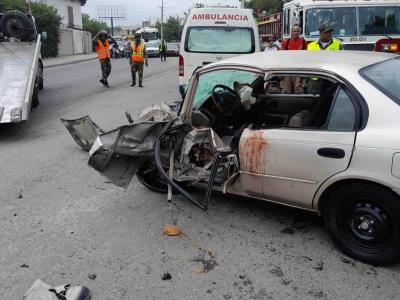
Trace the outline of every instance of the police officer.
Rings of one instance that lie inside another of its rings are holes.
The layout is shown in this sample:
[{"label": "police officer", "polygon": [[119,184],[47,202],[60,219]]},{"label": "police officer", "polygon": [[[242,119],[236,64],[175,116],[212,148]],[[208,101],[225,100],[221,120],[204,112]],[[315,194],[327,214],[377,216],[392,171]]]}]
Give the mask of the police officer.
[{"label": "police officer", "polygon": [[343,48],[340,40],[333,38],[332,35],[333,30],[328,24],[324,24],[319,27],[319,39],[307,45],[307,50],[343,50]]},{"label": "police officer", "polygon": [[135,35],[135,40],[132,42],[130,54],[130,61],[132,78],[132,82],[131,86],[135,86],[136,84],[136,72],[138,73],[139,79],[139,87],[143,87],[142,81],[143,79],[143,69],[144,65],[148,66],[148,63],[146,49],[145,45],[141,38],[141,34],[137,33]]},{"label": "police officer", "polygon": [[102,77],[100,81],[104,86],[109,88],[108,80],[108,76],[109,76],[111,72],[110,49],[110,44],[116,44],[115,40],[114,40],[109,36],[108,35],[106,31],[100,31],[93,39],[94,46],[98,55],[98,57],[100,64],[102,73]]}]

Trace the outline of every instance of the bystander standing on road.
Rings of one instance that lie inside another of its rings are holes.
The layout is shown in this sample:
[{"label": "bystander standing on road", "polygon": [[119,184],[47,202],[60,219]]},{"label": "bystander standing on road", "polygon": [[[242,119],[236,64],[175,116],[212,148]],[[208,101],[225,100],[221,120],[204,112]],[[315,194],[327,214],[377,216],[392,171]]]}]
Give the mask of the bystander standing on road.
[{"label": "bystander standing on road", "polygon": [[275,43],[274,44],[273,38],[269,38],[268,40],[265,48],[264,51],[277,51],[279,50],[279,46]]},{"label": "bystander standing on road", "polygon": [[100,31],[93,39],[93,43],[97,53],[101,68],[102,73],[102,77],[100,81],[104,86],[109,87],[108,78],[111,72],[111,63],[110,44],[117,44],[105,31]]},{"label": "bystander standing on road", "polygon": [[[344,50],[340,40],[336,39],[332,37],[332,33],[334,30],[327,24],[322,24],[319,28],[319,39],[307,45],[307,50],[312,50],[316,51],[323,50]],[[310,78],[307,83],[307,91],[313,94],[317,94],[321,92],[322,81],[315,78]]]},{"label": "bystander standing on road", "polygon": [[332,36],[333,28],[326,24],[324,24],[319,27],[319,39],[309,44],[308,45],[307,49],[310,50],[343,50],[343,48],[340,40],[333,38]]},{"label": "bystander standing on road", "polygon": [[136,73],[138,73],[139,81],[139,87],[143,87],[143,71],[144,65],[148,66],[148,62],[145,44],[144,43],[141,38],[141,36],[139,33],[135,34],[135,39],[132,43],[130,55],[130,62],[131,68],[132,82],[131,86],[135,86],[136,84]]},{"label": "bystander standing on road", "polygon": [[161,59],[161,61],[166,61],[167,46],[164,40],[162,40],[160,45],[159,48],[160,55]]},{"label": "bystander standing on road", "polygon": [[[282,50],[307,50],[306,41],[300,36],[301,30],[300,25],[296,24],[291,27],[291,36],[288,40],[283,40],[282,45]],[[282,81],[282,93],[286,94],[297,93],[295,94],[303,93],[304,90],[301,77],[284,77]]]}]

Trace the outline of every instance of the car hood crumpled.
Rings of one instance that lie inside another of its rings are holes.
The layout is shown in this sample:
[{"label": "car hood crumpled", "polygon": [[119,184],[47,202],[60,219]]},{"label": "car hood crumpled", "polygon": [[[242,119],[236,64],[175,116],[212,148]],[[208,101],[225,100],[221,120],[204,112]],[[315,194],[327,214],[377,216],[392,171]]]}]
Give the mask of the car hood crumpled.
[{"label": "car hood crumpled", "polygon": [[176,113],[166,104],[154,105],[144,110],[132,124],[124,125],[110,131],[105,132],[94,123],[89,116],[71,120],[62,119],[62,121],[73,138],[84,150],[89,151],[90,158],[88,164],[109,179],[111,182],[120,187],[126,188],[136,173],[143,162],[154,156],[154,146],[157,139],[166,126],[176,118]]}]

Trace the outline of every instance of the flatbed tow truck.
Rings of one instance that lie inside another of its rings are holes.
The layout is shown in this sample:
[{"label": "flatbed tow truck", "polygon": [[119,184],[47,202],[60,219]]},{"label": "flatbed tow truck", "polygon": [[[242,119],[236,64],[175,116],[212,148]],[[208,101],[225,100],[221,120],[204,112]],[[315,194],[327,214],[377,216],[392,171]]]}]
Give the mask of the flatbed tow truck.
[{"label": "flatbed tow truck", "polygon": [[41,35],[37,33],[34,17],[30,13],[26,14],[19,11],[8,11],[0,14],[0,123],[19,123],[28,120],[31,109],[39,106],[39,90],[43,89],[43,65],[41,55]]}]

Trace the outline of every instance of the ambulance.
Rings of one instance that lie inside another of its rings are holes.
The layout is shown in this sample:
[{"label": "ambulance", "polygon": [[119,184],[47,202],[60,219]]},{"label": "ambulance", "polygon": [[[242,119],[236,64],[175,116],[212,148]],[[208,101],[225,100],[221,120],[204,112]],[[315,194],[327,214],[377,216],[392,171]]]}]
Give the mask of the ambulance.
[{"label": "ambulance", "polygon": [[212,7],[208,8],[193,8],[188,16],[184,26],[180,47],[179,64],[179,91],[184,98],[186,88],[193,73],[197,69],[210,63],[243,54],[247,54],[261,51],[259,34],[257,24],[251,9],[244,9],[225,7]]}]

